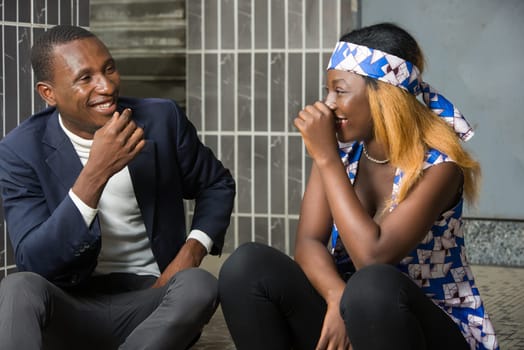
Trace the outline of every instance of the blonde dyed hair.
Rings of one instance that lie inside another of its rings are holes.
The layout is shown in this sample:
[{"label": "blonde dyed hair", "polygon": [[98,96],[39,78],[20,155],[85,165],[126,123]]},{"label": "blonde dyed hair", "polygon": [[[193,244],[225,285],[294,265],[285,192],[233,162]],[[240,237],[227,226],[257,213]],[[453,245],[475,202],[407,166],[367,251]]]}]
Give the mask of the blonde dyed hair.
[{"label": "blonde dyed hair", "polygon": [[[423,163],[428,149],[432,148],[438,150],[453,159],[462,171],[464,179],[463,189],[466,200],[472,204],[476,202],[479,190],[480,174],[480,165],[462,146],[459,139],[450,125],[424,105],[412,94],[398,87],[379,81],[367,78],[367,90],[372,118],[374,125],[374,132],[376,140],[386,147],[391,164],[401,169],[404,174],[396,201],[397,204],[403,201],[420,178],[423,171]],[[393,203],[388,203],[389,208]]]}]

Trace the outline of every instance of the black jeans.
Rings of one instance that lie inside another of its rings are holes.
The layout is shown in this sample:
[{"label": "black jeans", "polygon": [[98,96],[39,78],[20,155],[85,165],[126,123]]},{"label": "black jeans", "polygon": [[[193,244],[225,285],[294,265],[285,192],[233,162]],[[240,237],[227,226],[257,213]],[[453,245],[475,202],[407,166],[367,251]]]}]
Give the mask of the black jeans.
[{"label": "black jeans", "polygon": [[[258,243],[247,243],[236,250],[223,265],[219,277],[219,293],[225,320],[238,349],[288,349],[307,350],[314,349],[319,338],[326,307],[325,302],[312,286],[297,263],[286,255],[277,250]],[[391,265],[374,265],[359,270],[348,281],[341,302],[341,313],[354,350],[393,349],[470,349],[458,327],[446,313],[437,306],[406,276]]]}]

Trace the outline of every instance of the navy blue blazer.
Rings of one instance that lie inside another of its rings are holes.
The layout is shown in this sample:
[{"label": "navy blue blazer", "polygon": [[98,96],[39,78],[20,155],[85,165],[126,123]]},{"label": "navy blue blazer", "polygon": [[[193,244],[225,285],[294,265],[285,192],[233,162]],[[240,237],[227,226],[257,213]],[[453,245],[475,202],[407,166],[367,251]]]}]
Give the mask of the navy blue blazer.
[{"label": "navy blue blazer", "polygon": [[[34,271],[59,286],[72,286],[80,283],[90,276],[96,265],[101,243],[100,225],[97,217],[88,228],[79,211],[67,194],[83,167],[72,144],[59,125],[57,109],[48,108],[24,121],[0,142],[0,186],[9,236],[14,249],[17,267],[21,271]],[[159,99],[119,98],[119,109],[130,108],[133,112],[132,119],[144,129],[145,147],[133,161],[128,165],[137,201],[141,211],[154,256],[161,272],[172,260],[186,240],[186,225],[183,199],[195,199],[191,229],[198,229],[208,234],[214,243],[211,254],[220,254],[231,215],[235,193],[235,183],[230,173],[215,157],[211,150],[200,142],[194,127],[174,101]]]}]

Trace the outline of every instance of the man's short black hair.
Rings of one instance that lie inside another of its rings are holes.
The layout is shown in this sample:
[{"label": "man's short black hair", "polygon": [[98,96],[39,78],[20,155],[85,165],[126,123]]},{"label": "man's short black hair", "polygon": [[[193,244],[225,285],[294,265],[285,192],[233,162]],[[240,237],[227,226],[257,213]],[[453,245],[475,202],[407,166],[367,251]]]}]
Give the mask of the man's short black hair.
[{"label": "man's short black hair", "polygon": [[70,25],[58,25],[46,31],[37,39],[32,48],[31,55],[31,62],[37,81],[51,81],[53,76],[53,64],[52,60],[54,47],[58,45],[64,44],[72,41],[84,38],[96,37],[93,33],[81,27]]}]

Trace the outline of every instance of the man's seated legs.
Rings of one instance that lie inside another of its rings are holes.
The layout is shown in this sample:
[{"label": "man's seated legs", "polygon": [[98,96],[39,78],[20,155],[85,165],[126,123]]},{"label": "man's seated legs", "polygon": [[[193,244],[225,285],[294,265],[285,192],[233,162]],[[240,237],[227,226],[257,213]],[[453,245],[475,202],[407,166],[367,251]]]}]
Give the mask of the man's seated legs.
[{"label": "man's seated legs", "polygon": [[164,290],[165,294],[161,302],[151,315],[136,327],[127,338],[120,348],[128,350],[133,349],[186,349],[199,334],[212,317],[218,305],[217,292],[217,279],[204,269],[192,268],[177,273],[166,286],[160,289]]},{"label": "man's seated legs", "polygon": [[[81,292],[67,292],[52,284],[37,274],[25,272],[17,273],[7,276],[0,285],[0,338],[10,342],[2,344],[7,349],[114,349],[124,342],[122,349],[185,349],[196,338],[217,308],[217,283],[215,278],[206,271],[199,269],[189,269],[177,273],[164,288],[148,288],[156,279],[152,276],[123,275],[107,276],[95,277],[92,284]],[[115,279],[123,290],[141,289],[119,293],[111,293],[106,290],[108,285],[115,284]]]}]

